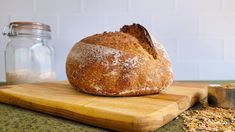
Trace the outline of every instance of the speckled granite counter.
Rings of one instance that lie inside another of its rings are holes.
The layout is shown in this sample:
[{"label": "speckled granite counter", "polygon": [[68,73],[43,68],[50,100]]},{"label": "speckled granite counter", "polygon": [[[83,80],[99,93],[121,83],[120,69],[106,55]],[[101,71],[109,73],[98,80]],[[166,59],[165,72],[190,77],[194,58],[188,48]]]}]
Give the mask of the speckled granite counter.
[{"label": "speckled granite counter", "polygon": [[[87,125],[73,121],[68,120],[63,118],[53,116],[46,114],[33,111],[13,106],[0,103],[0,132],[23,131],[46,132],[45,131],[51,132],[78,131],[85,131],[83,132],[90,131],[102,131],[109,131],[103,129]],[[183,128],[183,121],[181,118],[177,118],[164,126],[155,131],[158,132],[166,132],[168,131],[181,132],[183,131],[182,126]],[[201,107],[201,103],[200,105],[199,103],[194,106],[194,108]]]},{"label": "speckled granite counter", "polygon": [[[53,132],[78,131],[86,132],[91,131],[98,132],[109,131],[103,129],[83,124],[65,119],[64,118],[56,117],[50,115],[32,111],[30,110],[25,109],[0,103],[0,130],[1,132],[22,131],[47,132]],[[155,132],[164,132],[168,131],[181,132],[183,131],[182,126],[183,128],[183,122],[181,118],[179,118],[172,121]]]}]

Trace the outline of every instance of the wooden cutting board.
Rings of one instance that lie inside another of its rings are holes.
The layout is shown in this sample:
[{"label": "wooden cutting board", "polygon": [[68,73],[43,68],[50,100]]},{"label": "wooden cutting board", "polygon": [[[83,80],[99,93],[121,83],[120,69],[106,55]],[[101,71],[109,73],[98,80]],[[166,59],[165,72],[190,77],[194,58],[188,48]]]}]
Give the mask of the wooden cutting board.
[{"label": "wooden cutting board", "polygon": [[206,84],[188,83],[174,83],[174,85],[160,93],[161,94],[135,97],[107,97],[95,96],[82,93],[75,90],[66,82],[55,82],[53,83],[23,84],[19,85],[9,85],[0,87],[0,102],[14,105],[58,116],[78,121],[83,123],[118,131],[152,131],[162,126],[170,121],[194,104],[196,102],[206,97],[207,95],[207,89]]}]

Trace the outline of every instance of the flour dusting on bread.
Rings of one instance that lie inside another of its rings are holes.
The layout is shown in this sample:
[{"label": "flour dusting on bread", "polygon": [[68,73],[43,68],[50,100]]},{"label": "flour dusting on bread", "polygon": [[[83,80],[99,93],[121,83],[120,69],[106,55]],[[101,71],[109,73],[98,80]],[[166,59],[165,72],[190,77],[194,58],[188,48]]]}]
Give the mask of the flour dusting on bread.
[{"label": "flour dusting on bread", "polygon": [[[122,52],[112,48],[110,48],[103,46],[91,44],[89,44],[81,42],[78,46],[73,49],[78,51],[80,52],[73,52],[71,53],[71,57],[74,57],[79,63],[79,67],[80,69],[85,67],[85,66],[95,62],[96,61],[100,62],[104,67],[114,66],[119,65],[121,64],[120,59],[125,53]],[[138,58],[136,55],[135,57],[126,59],[126,60],[123,64],[124,67],[127,68],[132,68],[136,67],[139,63],[138,62]],[[110,59],[111,58],[113,59]]]},{"label": "flour dusting on bread", "polygon": [[139,63],[139,60],[137,56],[136,56],[132,58],[128,58],[123,65],[125,68],[132,68],[136,67]]},{"label": "flour dusting on bread", "polygon": [[[119,63],[119,59],[122,55],[122,53],[120,51],[110,48],[102,46],[92,45],[94,44],[89,44],[81,42],[74,50],[78,50],[80,52],[75,52],[71,54],[71,57],[76,57],[79,62],[79,66],[80,68],[84,68],[87,64],[88,65],[95,62],[93,61],[97,61],[101,63],[102,65],[107,66],[113,65],[118,65]],[[114,57],[113,58],[112,62],[111,62],[106,59],[110,56]]]}]

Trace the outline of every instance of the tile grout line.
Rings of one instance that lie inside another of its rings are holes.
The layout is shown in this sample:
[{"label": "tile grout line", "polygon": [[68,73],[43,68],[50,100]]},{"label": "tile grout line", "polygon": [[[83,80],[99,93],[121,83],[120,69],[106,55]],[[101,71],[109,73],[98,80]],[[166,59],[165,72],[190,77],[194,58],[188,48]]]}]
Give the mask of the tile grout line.
[{"label": "tile grout line", "polygon": [[61,18],[58,14],[56,17],[56,21],[57,25],[56,23],[57,27],[56,25],[57,32],[56,35],[56,39],[60,38],[60,24],[61,26],[60,20]]},{"label": "tile grout line", "polygon": [[81,13],[82,15],[85,14],[84,5],[84,0],[81,0]]},{"label": "tile grout line", "polygon": [[35,15],[37,11],[36,6],[37,3],[36,0],[33,0],[33,15]]},{"label": "tile grout line", "polygon": [[131,2],[132,4],[131,0],[127,0],[127,4],[126,2],[127,6],[127,14],[130,15],[132,14],[131,7]]},{"label": "tile grout line", "polygon": [[223,48],[222,53],[222,61],[225,62],[226,61],[225,58],[225,39],[224,38],[220,41],[222,41],[222,50]]}]

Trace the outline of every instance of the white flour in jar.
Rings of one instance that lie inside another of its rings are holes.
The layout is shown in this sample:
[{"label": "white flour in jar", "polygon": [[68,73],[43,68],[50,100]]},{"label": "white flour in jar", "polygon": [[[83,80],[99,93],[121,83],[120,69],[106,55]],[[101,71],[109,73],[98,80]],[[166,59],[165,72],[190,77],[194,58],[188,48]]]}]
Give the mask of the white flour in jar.
[{"label": "white flour in jar", "polygon": [[10,72],[6,72],[6,80],[8,84],[12,84],[25,83],[44,82],[55,81],[56,77],[56,76],[55,72],[47,72],[39,73],[28,70],[17,70],[19,71]]}]

